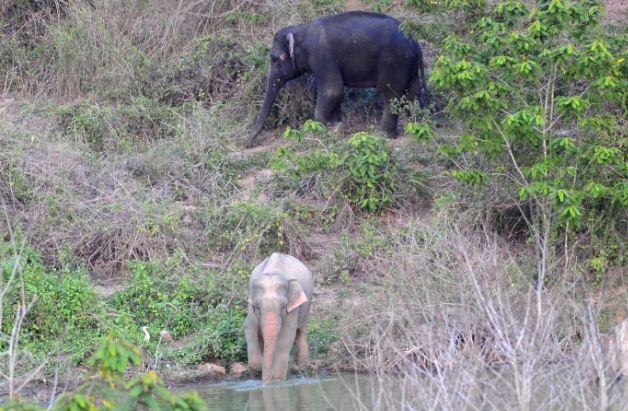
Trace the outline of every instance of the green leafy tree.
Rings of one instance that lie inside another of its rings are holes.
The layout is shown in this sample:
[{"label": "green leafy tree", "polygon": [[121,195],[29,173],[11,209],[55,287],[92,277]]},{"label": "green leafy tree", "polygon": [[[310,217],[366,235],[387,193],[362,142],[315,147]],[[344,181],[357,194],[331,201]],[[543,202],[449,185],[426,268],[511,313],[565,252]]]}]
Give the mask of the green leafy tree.
[{"label": "green leafy tree", "polygon": [[539,254],[537,289],[541,287],[554,266],[553,255],[557,245],[575,241],[575,233],[598,237],[624,216],[628,195],[625,129],[621,127],[620,118],[625,118],[627,81],[626,76],[625,37],[612,37],[602,31],[599,24],[602,8],[597,1],[538,1],[532,10],[519,1],[500,2],[489,13],[478,19],[465,38],[453,35],[446,38],[430,79],[431,83],[448,96],[448,112],[463,123],[465,130],[458,143],[444,149],[462,167],[451,174],[457,179],[480,186],[493,178],[510,194],[527,222]]}]

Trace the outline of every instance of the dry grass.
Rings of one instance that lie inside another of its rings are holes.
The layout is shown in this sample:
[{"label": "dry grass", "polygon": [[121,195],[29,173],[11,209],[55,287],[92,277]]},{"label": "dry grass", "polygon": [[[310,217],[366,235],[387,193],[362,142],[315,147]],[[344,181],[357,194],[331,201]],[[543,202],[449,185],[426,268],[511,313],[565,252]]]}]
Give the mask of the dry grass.
[{"label": "dry grass", "polygon": [[[526,250],[515,254],[512,248],[493,234],[469,231],[437,217],[430,223],[412,221],[393,246],[394,254],[383,261],[380,269],[385,278],[382,290],[367,304],[359,305],[348,321],[344,343],[352,355],[358,368],[365,369],[378,377],[372,389],[376,409],[496,409],[621,409],[625,396],[625,379],[621,379],[613,352],[604,347],[608,337],[599,332],[602,298],[594,298],[568,280],[537,293],[533,286],[534,265]],[[625,295],[616,308],[625,311]],[[372,409],[370,404],[357,402],[361,409]]]},{"label": "dry grass", "polygon": [[[0,79],[4,79],[3,95],[19,93],[26,96],[77,101],[88,97],[98,101],[127,101],[138,95],[176,106],[190,101],[221,107],[221,116],[237,119],[239,124],[249,124],[253,121],[264,94],[267,58],[266,50],[271,44],[274,31],[283,26],[306,22],[322,14],[343,9],[339,3],[329,2],[289,1],[269,2],[220,0],[208,2],[193,2],[154,0],[139,5],[120,0],[104,2],[80,1],[64,2],[53,1],[37,2],[37,6],[9,0],[3,9],[3,31],[5,36],[0,44]],[[290,83],[278,99],[276,112],[267,121],[268,128],[289,125],[297,127],[314,113],[313,78],[306,76]],[[345,109],[348,129],[361,128],[364,123],[379,123],[381,104],[372,92],[354,90],[347,93]],[[231,137],[241,139],[248,129],[232,129]]]},{"label": "dry grass", "polygon": [[36,247],[49,264],[56,265],[60,256],[75,258],[90,269],[93,278],[105,279],[119,275],[127,261],[166,257],[179,248],[193,255],[203,243],[203,216],[211,205],[229,198],[235,191],[231,176],[225,172],[226,157],[221,157],[217,139],[207,140],[200,128],[206,126],[204,116],[188,118],[185,125],[186,143],[158,141],[131,155],[126,153],[103,156],[90,150],[88,145],[70,141],[38,116],[20,113],[15,105],[4,107],[0,136],[1,194],[6,201],[11,224],[24,229],[25,238]]}]

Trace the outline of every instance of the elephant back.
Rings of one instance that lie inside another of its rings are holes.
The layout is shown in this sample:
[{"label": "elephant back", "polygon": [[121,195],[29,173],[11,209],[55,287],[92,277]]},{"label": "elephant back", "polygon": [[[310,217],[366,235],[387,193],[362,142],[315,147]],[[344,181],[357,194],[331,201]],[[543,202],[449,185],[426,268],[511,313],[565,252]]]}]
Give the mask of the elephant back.
[{"label": "elephant back", "polygon": [[312,273],[304,263],[292,256],[283,253],[275,252],[256,267],[253,271],[251,277],[251,281],[252,281],[259,276],[269,272],[280,272],[288,280],[297,279],[309,300],[312,296],[313,288],[314,283]]}]

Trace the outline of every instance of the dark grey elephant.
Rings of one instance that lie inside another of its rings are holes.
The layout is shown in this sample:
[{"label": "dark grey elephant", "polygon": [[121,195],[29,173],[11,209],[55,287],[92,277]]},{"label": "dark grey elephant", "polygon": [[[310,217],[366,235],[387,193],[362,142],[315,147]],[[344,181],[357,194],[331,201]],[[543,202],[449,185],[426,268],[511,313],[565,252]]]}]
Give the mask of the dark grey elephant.
[{"label": "dark grey elephant", "polygon": [[296,258],[280,253],[273,253],[253,270],[249,283],[249,298],[247,319],[245,323],[249,368],[262,371],[262,382],[266,384],[273,379],[283,379],[287,377],[290,349],[296,344],[296,363],[301,366],[306,364],[309,358],[307,339],[307,327],[313,290],[313,278],[308,268]]},{"label": "dark grey elephant", "polygon": [[344,86],[361,88],[375,87],[384,99],[384,110],[381,128],[391,137],[396,137],[398,116],[391,112],[390,101],[405,95],[409,99],[418,98],[422,107],[426,104],[427,92],[424,66],[421,48],[416,42],[400,31],[399,21],[384,14],[355,11],[319,18],[311,23],[282,28],[275,34],[271,51],[266,93],[262,107],[245,147],[251,147],[262,128],[280,88],[288,81],[308,72],[315,74],[317,94],[314,118],[331,126],[341,121],[341,103]]}]

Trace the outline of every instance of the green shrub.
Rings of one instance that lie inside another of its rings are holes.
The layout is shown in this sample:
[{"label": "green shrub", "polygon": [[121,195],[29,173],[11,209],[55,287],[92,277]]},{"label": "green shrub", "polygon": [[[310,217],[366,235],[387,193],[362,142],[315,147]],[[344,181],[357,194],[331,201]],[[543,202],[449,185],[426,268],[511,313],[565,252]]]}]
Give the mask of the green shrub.
[{"label": "green shrub", "polygon": [[[71,353],[74,361],[80,361],[93,347],[95,340],[101,335],[104,325],[99,319],[104,318],[104,306],[96,294],[85,272],[78,268],[65,266],[59,270],[47,268],[31,247],[26,246],[22,251],[18,263],[9,243],[0,243],[0,259],[4,284],[8,284],[16,263],[23,282],[23,290],[26,303],[34,302],[21,327],[21,345],[36,355],[49,355],[57,350],[61,354]],[[4,298],[2,309],[2,332],[9,335],[14,323],[16,310],[21,300],[22,286],[18,278],[14,277]]]},{"label": "green shrub", "polygon": [[100,376],[107,378],[110,382],[114,377],[122,375],[130,365],[140,365],[141,361],[141,353],[139,348],[123,341],[118,341],[111,337],[102,340],[98,348],[90,360],[97,366]]},{"label": "green shrub", "polygon": [[329,353],[330,347],[332,344],[338,340],[339,331],[337,325],[337,320],[332,318],[320,319],[313,318],[308,325],[308,344],[311,354],[314,358],[318,357],[322,357]]},{"label": "green shrub", "polygon": [[187,364],[193,364],[205,361],[242,361],[246,359],[246,344],[244,338],[244,320],[246,316],[246,291],[248,284],[248,279],[253,267],[245,265],[239,261],[221,270],[207,273],[207,282],[202,289],[203,294],[201,298],[203,311],[196,319],[194,333],[186,343],[179,347],[166,350],[166,356],[176,358],[180,361]]},{"label": "green shrub", "polygon": [[381,138],[361,132],[354,135],[350,140],[350,149],[346,158],[347,176],[347,187],[345,192],[350,202],[370,212],[375,212],[393,204],[393,196],[396,186],[396,166],[387,147]]},{"label": "green shrub", "polygon": [[[195,267],[184,267],[180,259],[173,257],[165,261],[137,262],[130,263],[133,276],[126,288],[113,296],[109,305],[117,311],[111,331],[116,335],[147,346],[152,350],[156,348],[161,330],[168,330],[176,340],[189,341],[177,348],[163,347],[166,356],[176,358],[187,364],[192,364],[207,360],[232,361],[243,360],[246,353],[243,329],[245,315],[244,302],[246,285],[251,268],[237,263],[219,271],[203,272]],[[144,336],[140,331],[144,325],[152,337],[148,343],[143,340]]]},{"label": "green shrub", "polygon": [[61,127],[67,131],[67,133],[97,148],[102,148],[114,129],[110,128],[108,119],[111,117],[111,109],[106,107],[102,108],[98,105],[86,103],[81,103],[75,106],[63,107],[59,110],[60,122]]},{"label": "green shrub", "polygon": [[[352,204],[368,212],[380,212],[394,203],[394,196],[399,177],[396,160],[383,140],[377,136],[361,132],[354,135],[349,142],[338,147],[326,145],[319,149],[311,149],[304,153],[298,153],[288,148],[279,148],[273,162],[274,168],[288,173],[292,179],[301,182],[310,179],[316,179],[334,187],[333,192],[339,192]],[[308,134],[316,133],[326,137],[327,132],[323,124],[307,120],[301,130],[288,128],[284,134],[298,143],[302,142]]]},{"label": "green shrub", "polygon": [[106,409],[127,410],[149,410],[186,411],[207,410],[206,405],[196,392],[189,392],[181,394],[174,394],[167,390],[158,375],[153,370],[126,381],[124,375],[130,365],[136,365],[140,363],[140,352],[138,348],[132,345],[109,337],[103,340],[94,356],[97,374],[75,389],[63,395],[56,400],[51,409],[57,411],[92,410]]},{"label": "green shrub", "polygon": [[210,349],[210,355],[217,359],[230,362],[246,360],[246,343],[243,332],[246,315],[246,311],[243,307],[228,309],[223,306],[219,306],[210,313],[207,326],[207,342]]},{"label": "green shrub", "polygon": [[199,281],[183,274],[179,276],[177,266],[181,262],[176,259],[172,259],[163,263],[158,261],[129,263],[133,276],[127,287],[114,295],[111,301],[111,306],[131,319],[133,330],[129,330],[130,335],[140,339],[139,329],[145,325],[151,335],[158,335],[161,330],[169,330],[175,338],[189,334],[197,329],[198,319],[204,317],[206,310],[206,290]]},{"label": "green shrub", "polygon": [[225,305],[221,305],[208,311],[205,321],[199,324],[200,329],[189,342],[182,346],[165,352],[170,357],[177,358],[185,364],[192,364],[210,361],[232,362],[239,361],[246,361],[247,355],[244,333],[244,321],[246,317],[246,310],[241,306],[228,309]]}]

